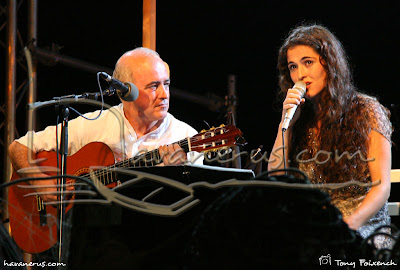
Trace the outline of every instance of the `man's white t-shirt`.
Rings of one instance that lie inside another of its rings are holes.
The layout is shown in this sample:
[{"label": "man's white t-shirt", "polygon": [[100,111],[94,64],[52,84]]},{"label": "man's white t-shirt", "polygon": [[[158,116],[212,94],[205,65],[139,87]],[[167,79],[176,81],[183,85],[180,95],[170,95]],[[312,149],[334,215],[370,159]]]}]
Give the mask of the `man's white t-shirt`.
[{"label": "man's white t-shirt", "polygon": [[[197,131],[189,125],[177,119],[168,112],[162,123],[156,130],[144,135],[138,139],[135,131],[124,115],[122,103],[107,110],[102,111],[101,115],[95,120],[88,120],[82,117],[76,118],[68,122],[68,154],[72,155],[86,145],[92,142],[102,142],[111,148],[117,160],[131,158],[138,154],[155,149],[162,145],[168,145],[189,137],[196,135]],[[41,150],[52,151],[56,149],[57,142],[56,135],[56,129],[58,134],[58,143],[60,139],[61,130],[60,126],[50,126],[39,132],[29,132],[17,141],[31,149],[36,153]],[[199,158],[199,154],[194,152],[188,152],[188,162],[193,163],[202,164],[203,158]],[[84,114],[84,117],[91,119],[95,118],[99,115],[99,111]]]}]

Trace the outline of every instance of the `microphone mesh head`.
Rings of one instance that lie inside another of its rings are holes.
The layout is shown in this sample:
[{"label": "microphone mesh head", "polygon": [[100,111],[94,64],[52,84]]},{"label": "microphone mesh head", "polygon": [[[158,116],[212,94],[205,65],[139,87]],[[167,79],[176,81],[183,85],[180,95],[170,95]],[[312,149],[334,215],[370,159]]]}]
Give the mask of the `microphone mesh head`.
[{"label": "microphone mesh head", "polygon": [[135,84],[128,82],[123,83],[129,87],[129,91],[123,96],[120,95],[121,99],[123,99],[125,101],[135,101],[138,97],[139,95],[139,91]]},{"label": "microphone mesh head", "polygon": [[305,83],[302,81],[297,81],[293,87],[294,88],[300,91],[302,95],[303,97],[306,91],[306,83]]}]

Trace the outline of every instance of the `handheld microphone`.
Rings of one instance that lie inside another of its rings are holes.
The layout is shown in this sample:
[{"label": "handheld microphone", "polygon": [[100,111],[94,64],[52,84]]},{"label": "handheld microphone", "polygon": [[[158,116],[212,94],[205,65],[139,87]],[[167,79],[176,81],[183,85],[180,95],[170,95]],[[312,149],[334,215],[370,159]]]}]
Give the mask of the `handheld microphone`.
[{"label": "handheld microphone", "polygon": [[[293,107],[289,109],[288,109],[285,115],[282,126],[282,130],[284,131],[288,128],[290,121],[291,121],[298,106],[297,105]],[[291,88],[299,90],[302,98],[303,97],[306,91],[306,85],[303,81],[299,81],[295,83],[295,85]]]},{"label": "handheld microphone", "polygon": [[116,79],[104,72],[100,72],[100,76],[106,81],[109,83],[110,87],[114,88],[117,92],[118,95],[122,100],[127,101],[134,101],[138,98],[139,94],[139,90],[138,89],[133,83],[127,82],[124,83]]}]

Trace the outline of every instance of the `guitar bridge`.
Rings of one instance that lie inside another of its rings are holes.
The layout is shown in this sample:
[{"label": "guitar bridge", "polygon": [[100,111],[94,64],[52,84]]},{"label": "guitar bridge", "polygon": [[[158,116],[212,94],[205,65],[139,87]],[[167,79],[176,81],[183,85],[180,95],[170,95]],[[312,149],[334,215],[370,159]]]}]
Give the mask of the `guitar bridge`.
[{"label": "guitar bridge", "polygon": [[47,224],[47,217],[46,206],[44,204],[43,200],[38,196],[36,196],[37,202],[37,207],[39,215],[40,222],[40,226],[46,226]]}]

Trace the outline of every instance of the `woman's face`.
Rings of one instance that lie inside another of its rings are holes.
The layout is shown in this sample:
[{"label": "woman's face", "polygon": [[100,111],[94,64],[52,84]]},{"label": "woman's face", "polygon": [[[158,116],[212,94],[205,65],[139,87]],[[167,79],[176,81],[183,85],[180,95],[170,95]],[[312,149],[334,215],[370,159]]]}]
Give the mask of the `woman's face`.
[{"label": "woman's face", "polygon": [[306,83],[307,91],[305,95],[306,97],[311,98],[315,97],[318,94],[325,88],[326,82],[326,72],[320,61],[320,56],[312,47],[304,45],[298,45],[288,49],[287,54],[287,60],[291,78],[294,84],[295,83],[300,80]]}]

